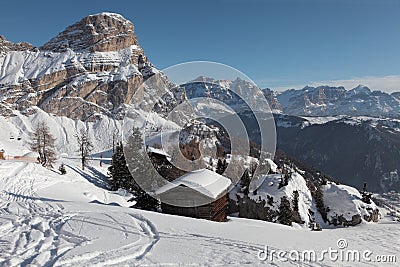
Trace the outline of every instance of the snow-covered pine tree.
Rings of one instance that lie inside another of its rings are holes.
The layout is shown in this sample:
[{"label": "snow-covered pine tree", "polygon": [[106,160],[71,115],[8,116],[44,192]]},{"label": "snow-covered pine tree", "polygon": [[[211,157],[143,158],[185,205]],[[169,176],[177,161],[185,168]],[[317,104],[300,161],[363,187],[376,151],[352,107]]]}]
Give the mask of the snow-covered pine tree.
[{"label": "snow-covered pine tree", "polygon": [[[144,147],[141,130],[135,127],[132,132],[132,135],[129,136],[127,143],[125,146],[124,153],[126,157],[126,161],[128,165],[133,178],[134,182],[136,186],[132,200],[134,200],[137,202],[131,207],[149,210],[157,210],[159,205],[159,201],[151,196],[145,191],[143,189],[149,190],[156,189],[158,186],[154,178],[158,175],[147,155]],[[140,186],[134,180],[140,180]]]},{"label": "snow-covered pine tree", "polygon": [[223,164],[221,158],[218,158],[217,164],[215,172],[219,174],[222,174],[223,172],[222,167],[223,169]]},{"label": "snow-covered pine tree", "polygon": [[281,177],[278,185],[278,189],[282,188],[284,185],[284,181],[283,174],[281,174]]},{"label": "snow-covered pine tree", "polygon": [[48,167],[52,167],[52,164],[56,161],[55,148],[55,139],[51,133],[49,128],[46,122],[40,120],[36,126],[33,131],[31,135],[31,140],[30,144],[31,150],[39,154],[39,161],[43,166]]},{"label": "snow-covered pine tree", "polygon": [[[258,165],[257,160],[256,162],[253,158],[253,160],[251,160],[249,168],[249,173],[251,177],[254,177],[255,173],[257,169]],[[266,174],[268,174],[267,172]]]},{"label": "snow-covered pine tree", "polygon": [[249,173],[249,170],[246,168],[240,180],[240,185],[242,192],[246,195],[248,195],[249,191],[250,181],[251,181]]},{"label": "snow-covered pine tree", "polygon": [[371,192],[368,192],[367,187],[367,183],[364,183],[362,194],[362,201],[367,204],[371,204],[372,194]]},{"label": "snow-covered pine tree", "polygon": [[281,197],[281,202],[279,208],[278,215],[278,219],[281,224],[288,225],[290,226],[294,220],[293,219],[293,212],[291,208],[290,202],[285,195],[284,197]]},{"label": "snow-covered pine tree", "polygon": [[293,218],[294,222],[301,224],[305,223],[304,222],[301,218],[299,211],[299,193],[296,189],[294,192],[293,190],[293,197],[292,201],[293,211]]},{"label": "snow-covered pine tree", "polygon": [[126,163],[125,157],[124,155],[122,142],[118,142],[114,149],[114,153],[112,159],[111,165],[108,169],[110,177],[109,181],[110,189],[114,191],[118,190],[120,188],[126,189],[127,191],[132,192],[136,189],[136,185]]},{"label": "snow-covered pine tree", "polygon": [[228,165],[226,159],[221,160],[221,158],[219,158],[217,162],[216,170],[215,172],[222,175],[227,167]]},{"label": "snow-covered pine tree", "polygon": [[83,171],[86,165],[87,166],[90,156],[91,153],[93,149],[93,145],[89,137],[87,132],[83,129],[81,129],[79,133],[74,136],[77,138],[77,139],[79,147],[78,152],[80,153],[82,169]]},{"label": "snow-covered pine tree", "polygon": [[328,218],[327,213],[329,211],[329,207],[325,207],[324,200],[323,201],[324,195],[322,185],[318,185],[316,188],[315,193],[315,197],[314,195],[317,210],[321,215],[322,219],[326,222],[328,221],[327,216]]}]

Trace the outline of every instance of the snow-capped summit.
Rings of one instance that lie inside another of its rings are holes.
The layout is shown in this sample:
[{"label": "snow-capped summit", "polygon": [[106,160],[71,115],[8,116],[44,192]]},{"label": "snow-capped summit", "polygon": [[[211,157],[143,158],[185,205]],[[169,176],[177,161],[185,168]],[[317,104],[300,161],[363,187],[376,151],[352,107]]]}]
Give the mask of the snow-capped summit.
[{"label": "snow-capped summit", "polygon": [[355,95],[358,94],[367,94],[367,95],[371,93],[371,90],[366,86],[360,84],[359,86],[358,84],[358,86],[354,88],[349,91],[350,93],[354,93]]},{"label": "snow-capped summit", "polygon": [[91,15],[84,18],[80,21],[68,27],[54,38],[41,47],[42,50],[46,50],[58,52],[66,51],[68,49],[74,50],[76,52],[105,52],[116,51],[127,48],[133,45],[137,46],[139,45],[136,37],[134,33],[134,24],[119,14],[111,13],[101,13],[99,14]]}]

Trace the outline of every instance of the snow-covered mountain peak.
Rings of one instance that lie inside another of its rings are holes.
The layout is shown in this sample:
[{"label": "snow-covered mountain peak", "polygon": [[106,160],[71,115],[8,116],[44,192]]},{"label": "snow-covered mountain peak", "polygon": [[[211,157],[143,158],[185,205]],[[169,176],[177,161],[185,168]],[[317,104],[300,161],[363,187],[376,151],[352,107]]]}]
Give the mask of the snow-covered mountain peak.
[{"label": "snow-covered mountain peak", "polygon": [[48,50],[56,52],[61,52],[70,49],[76,52],[103,52],[118,51],[134,45],[138,46],[139,45],[136,37],[134,33],[134,27],[133,23],[126,19],[121,15],[113,13],[98,13],[100,14],[90,15],[68,27],[54,38],[41,47],[41,50]]},{"label": "snow-covered mountain peak", "polygon": [[370,94],[371,92],[371,90],[366,86],[359,84],[358,86],[350,90],[349,92],[356,94]]},{"label": "snow-covered mountain peak", "polygon": [[91,15],[68,27],[56,37],[38,49],[26,43],[11,44],[4,37],[0,38],[0,115],[13,116],[12,110],[19,110],[28,115],[36,110],[31,108],[36,106],[50,113],[84,120],[97,118],[99,114],[106,114],[121,117],[123,113],[124,105],[129,103],[134,93],[144,80],[158,71],[149,63],[135,36],[133,24],[118,14],[110,13],[102,13]]}]

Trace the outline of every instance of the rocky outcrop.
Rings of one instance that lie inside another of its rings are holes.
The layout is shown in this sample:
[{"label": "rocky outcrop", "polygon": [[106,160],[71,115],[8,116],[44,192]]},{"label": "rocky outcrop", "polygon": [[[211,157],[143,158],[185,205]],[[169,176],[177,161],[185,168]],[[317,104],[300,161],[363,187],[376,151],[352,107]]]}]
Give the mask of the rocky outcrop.
[{"label": "rocky outcrop", "polygon": [[263,93],[268,103],[270,108],[273,113],[282,113],[283,111],[282,107],[280,103],[276,97],[275,92],[268,88],[264,89],[263,88]]},{"label": "rocky outcrop", "polygon": [[380,214],[378,209],[371,209],[370,208],[368,216],[366,213],[364,216],[364,220],[368,221],[369,222],[378,222],[380,217]]},{"label": "rocky outcrop", "polygon": [[361,223],[361,216],[358,214],[352,216],[351,220],[348,220],[342,215],[334,217],[333,216],[329,222],[329,224],[331,224],[335,226],[355,226]]},{"label": "rocky outcrop", "polygon": [[[278,214],[278,212],[270,207],[269,208],[266,204],[264,199],[258,202],[251,199],[247,196],[244,195],[242,198],[238,196],[237,210],[238,208],[238,216],[242,218],[246,218],[262,220],[272,222],[276,222],[276,218]],[[234,203],[230,203],[231,205]]]},{"label": "rocky outcrop", "polygon": [[63,52],[69,49],[78,52],[104,52],[117,51],[134,45],[139,46],[137,39],[134,33],[134,25],[119,14],[107,13],[96,14],[84,18],[80,21],[68,27],[58,35],[40,48],[42,50],[48,50],[56,52]]},{"label": "rocky outcrop", "polygon": [[0,35],[0,52],[19,51],[24,51],[28,50],[33,51],[37,51],[37,48],[30,44],[26,42],[23,42],[13,43],[7,40],[4,36]]}]

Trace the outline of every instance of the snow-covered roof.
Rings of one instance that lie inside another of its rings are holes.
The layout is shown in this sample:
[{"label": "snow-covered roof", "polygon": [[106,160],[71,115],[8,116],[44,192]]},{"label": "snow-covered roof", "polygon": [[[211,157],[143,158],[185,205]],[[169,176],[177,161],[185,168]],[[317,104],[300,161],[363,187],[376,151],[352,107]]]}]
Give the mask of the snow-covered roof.
[{"label": "snow-covered roof", "polygon": [[169,154],[164,151],[164,150],[151,147],[148,147],[147,150],[148,153],[153,153],[166,156],[166,157],[170,157]]},{"label": "snow-covered roof", "polygon": [[29,152],[25,154],[24,153],[23,157],[30,158],[34,158],[38,157],[38,153],[34,152]]},{"label": "snow-covered roof", "polygon": [[202,169],[190,172],[189,172],[173,181],[160,188],[156,192],[156,194],[161,194],[174,188],[181,185],[186,186],[199,192],[212,198],[216,199],[231,185],[231,181],[227,178],[212,171],[207,169]]}]

